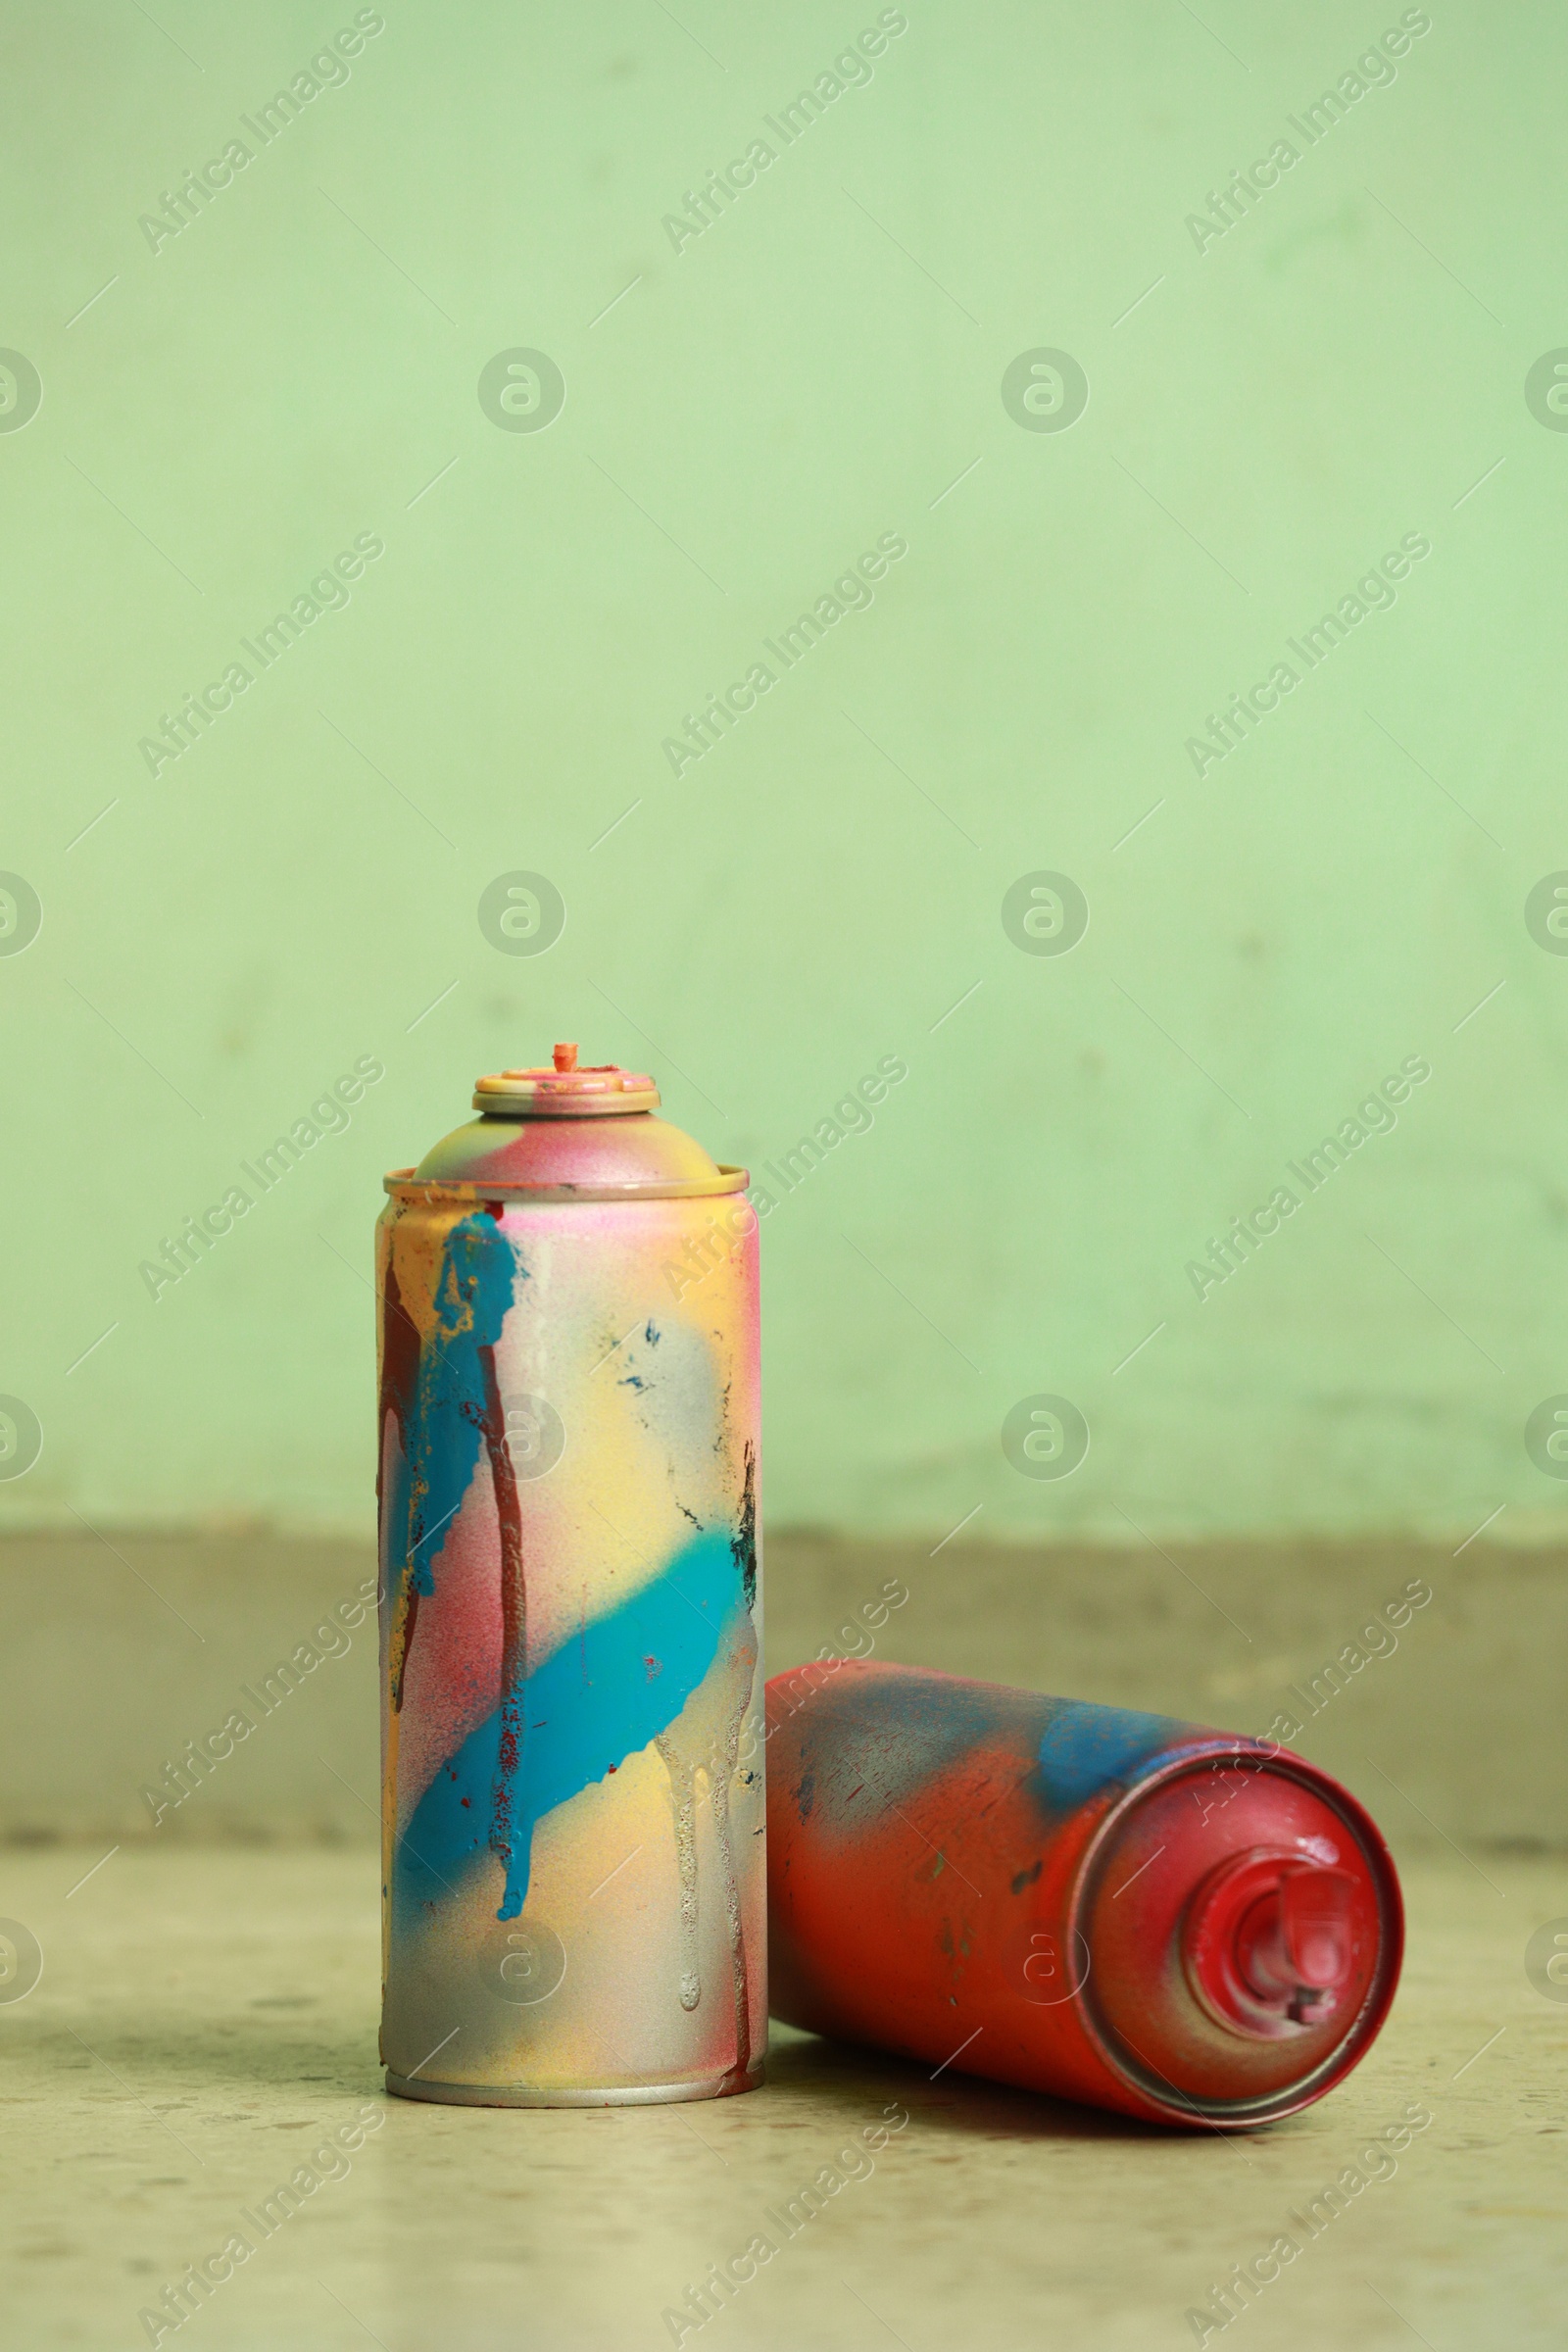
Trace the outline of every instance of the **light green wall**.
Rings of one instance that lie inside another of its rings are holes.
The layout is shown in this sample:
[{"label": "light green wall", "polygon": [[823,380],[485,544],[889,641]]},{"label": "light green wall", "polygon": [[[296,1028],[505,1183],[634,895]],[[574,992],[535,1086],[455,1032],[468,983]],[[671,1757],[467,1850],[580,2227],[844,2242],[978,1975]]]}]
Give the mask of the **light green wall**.
[{"label": "light green wall", "polygon": [[[712,226],[675,251],[662,218],[878,16],[858,4],[409,8],[180,234],[152,251],[137,219],[315,54],[352,8],[10,4],[1,337],[40,370],[42,409],[1,444],[7,811],[0,859],[40,894],[42,933],[0,966],[10,1139],[0,1382],[40,1416],[44,1453],[0,1508],[25,1520],[366,1522],[371,1463],[369,1239],[382,1175],[466,1115],[472,1076],[566,1038],[659,1073],[670,1112],[725,1159],[775,1158],[887,1054],[910,1074],[765,1225],[768,1507],[776,1520],[972,1532],[1470,1528],[1506,1503],[1494,1535],[1554,1526],[1563,1491],[1526,1457],[1526,1415],[1568,1383],[1562,1083],[1568,964],[1527,935],[1525,896],[1568,859],[1561,747],[1568,440],[1526,409],[1528,368],[1567,338],[1560,123],[1568,30],[1555,8],[1433,5],[1430,31],[1232,229],[1200,249],[1185,217],[1369,47],[1396,6],[929,6]],[[387,1075],[198,1270],[152,1301],[137,1265],[362,1054]],[[1400,1113],[1233,1278],[1199,1301],[1184,1266],[1409,1055],[1433,1067]],[[1408,532],[1432,552],[1242,747],[1198,777],[1185,740]],[[717,747],[674,776],[661,742],[885,532],[909,553]],[[362,532],[386,552],[196,746],[152,777],[137,743]],[[1068,1396],[1093,1428],[1088,1461],[1059,1484],[1017,1476],[998,1440],[1008,1408],[1039,1391]],[[519,867],[551,876],[568,906],[560,944],[533,959],[498,954],[475,919],[491,879]],[[1002,928],[1004,893],[1035,869],[1065,870],[1090,901],[1088,936],[1061,957],[1021,954]],[[1037,346],[1065,348],[1088,373],[1088,411],[1065,432],[1022,430],[1000,395],[1008,363]],[[567,394],[547,431],[498,430],[475,388],[495,353],[548,352]]]}]

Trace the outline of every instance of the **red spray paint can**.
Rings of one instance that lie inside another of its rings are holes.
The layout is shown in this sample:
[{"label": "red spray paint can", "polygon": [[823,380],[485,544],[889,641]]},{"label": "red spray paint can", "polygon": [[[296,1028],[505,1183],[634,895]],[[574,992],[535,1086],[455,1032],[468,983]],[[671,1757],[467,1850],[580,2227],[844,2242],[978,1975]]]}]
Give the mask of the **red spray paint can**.
[{"label": "red spray paint can", "polygon": [[1316,1766],[1271,1743],[1162,1717],[1039,1695],[898,1664],[810,1664],[767,1684],[768,1901],[772,2011],[787,2023],[1161,2123],[1242,2128],[1275,2120],[1312,2103],[1346,2076],[1371,2044],[1394,1997],[1402,1947],[1402,1907],[1392,1859],[1361,1804]]}]

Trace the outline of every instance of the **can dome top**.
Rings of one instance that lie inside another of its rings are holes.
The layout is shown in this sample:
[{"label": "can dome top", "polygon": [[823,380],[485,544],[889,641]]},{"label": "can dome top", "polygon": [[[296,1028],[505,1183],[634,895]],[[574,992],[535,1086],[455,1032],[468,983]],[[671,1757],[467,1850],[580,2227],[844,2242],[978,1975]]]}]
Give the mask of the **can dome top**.
[{"label": "can dome top", "polygon": [[481,1114],[437,1142],[416,1168],[395,1169],[385,1181],[396,1200],[525,1198],[532,1201],[662,1200],[696,1198],[744,1191],[750,1179],[745,1168],[716,1164],[702,1145],[657,1113],[662,1100],[653,1077],[611,1064],[580,1067],[575,1044],[557,1044],[551,1065],[511,1068],[477,1079],[472,1105]]},{"label": "can dome top", "polygon": [[512,1068],[477,1079],[472,1107],[493,1115],[541,1118],[593,1117],[656,1110],[662,1099],[651,1075],[629,1071],[615,1064],[579,1066],[576,1043],[556,1044],[552,1065]]}]

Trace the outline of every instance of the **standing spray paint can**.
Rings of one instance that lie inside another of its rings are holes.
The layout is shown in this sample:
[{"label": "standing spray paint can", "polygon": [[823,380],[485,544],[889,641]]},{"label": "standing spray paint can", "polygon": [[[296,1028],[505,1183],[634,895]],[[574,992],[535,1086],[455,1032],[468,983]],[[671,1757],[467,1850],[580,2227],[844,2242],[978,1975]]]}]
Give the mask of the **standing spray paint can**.
[{"label": "standing spray paint can", "polygon": [[805,1667],[767,1684],[769,1924],[774,2014],[798,2026],[1162,2123],[1244,2128],[1274,2120],[1319,2099],[1364,2056],[1393,2000],[1402,1947],[1402,1912],[1394,1864],[1360,1803],[1314,1765],[1270,1743],[1147,1714],[1043,1696],[900,1665],[865,1661]]},{"label": "standing spray paint can", "polygon": [[473,1120],[387,1181],[378,1234],[383,1714],[383,2059],[391,2091],[467,2105],[578,2105],[717,2097],[760,2082],[766,2017],[759,1516],[760,1391],[757,1227],[744,1169],[722,1167],[658,1112],[654,1080],[613,1067],[578,1068],[575,1046],[557,1046],[552,1066],[479,1079]]}]

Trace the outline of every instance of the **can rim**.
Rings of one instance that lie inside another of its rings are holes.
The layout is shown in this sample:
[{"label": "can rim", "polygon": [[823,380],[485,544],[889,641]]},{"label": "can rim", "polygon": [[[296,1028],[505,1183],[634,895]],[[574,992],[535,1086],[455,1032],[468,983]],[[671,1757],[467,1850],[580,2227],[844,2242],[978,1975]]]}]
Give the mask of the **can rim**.
[{"label": "can rim", "polygon": [[1347,1788],[1283,1746],[1263,1750],[1258,1742],[1240,1737],[1210,1740],[1185,1748],[1146,1776],[1134,1780],[1102,1819],[1077,1861],[1067,1912],[1068,1935],[1081,1934],[1083,1915],[1106,1850],[1114,1834],[1150,1792],[1215,1755],[1262,1756],[1261,1769],[1298,1782],[1338,1811],[1354,1834],[1387,1907],[1387,1932],[1377,1968],[1361,2005],[1343,2036],[1308,2075],[1275,2091],[1230,2101],[1207,2100],[1186,2093],[1153,2070],[1141,2064],[1090,1995],[1077,2004],[1083,2028],[1108,2071],[1156,2108],[1165,2121],[1214,2130],[1241,2130],[1281,2119],[1314,2103],[1356,2066],[1387,2018],[1400,1977],[1404,1939],[1403,1902],[1392,1857],[1373,1818]]},{"label": "can rim", "polygon": [[454,1200],[468,1204],[495,1200],[556,1204],[697,1199],[744,1193],[751,1180],[747,1168],[720,1163],[713,1176],[618,1185],[571,1185],[534,1186],[495,1181],[418,1179],[413,1166],[388,1172],[383,1179],[383,1190],[395,1200],[432,1204]]}]

